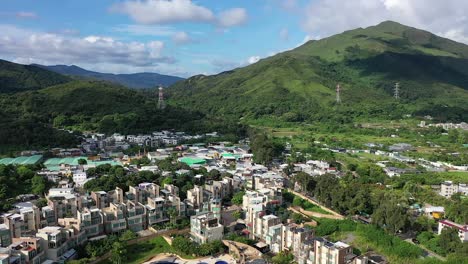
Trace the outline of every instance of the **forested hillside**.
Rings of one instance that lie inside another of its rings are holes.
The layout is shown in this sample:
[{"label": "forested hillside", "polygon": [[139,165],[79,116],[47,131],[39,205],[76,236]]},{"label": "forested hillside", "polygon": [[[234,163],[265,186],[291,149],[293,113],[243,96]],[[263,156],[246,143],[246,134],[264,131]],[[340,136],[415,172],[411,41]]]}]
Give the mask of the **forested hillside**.
[{"label": "forested hillside", "polygon": [[34,66],[18,64],[2,60],[0,60],[0,93],[7,92],[16,92],[43,88],[54,85],[68,82],[71,78]]},{"label": "forested hillside", "polygon": [[82,81],[77,80],[43,89],[10,94],[0,94],[0,141],[1,151],[22,149],[61,146],[73,146],[78,142],[75,136],[66,131],[57,129],[64,129],[78,131],[98,131],[104,133],[149,133],[156,130],[167,129],[175,129],[195,133],[202,132],[217,131],[228,134],[236,133],[239,129],[234,121],[212,118],[206,118],[204,114],[195,111],[169,106],[163,110],[157,109],[157,98],[155,92],[133,90],[102,81]]},{"label": "forested hillside", "polygon": [[[170,88],[170,101],[172,105],[198,110],[215,115],[232,116],[246,120],[252,120],[264,117],[274,117],[286,121],[316,121],[342,123],[364,118],[397,119],[409,114],[418,116],[431,115],[442,121],[468,121],[468,46],[432,34],[427,32],[388,21],[372,27],[357,29],[316,41],[311,41],[295,49],[261,60],[257,63],[211,76],[198,75],[176,84]],[[335,87],[339,82],[342,88],[341,93],[342,104],[335,103]],[[400,100],[393,99],[393,88],[396,82],[400,83]]]}]

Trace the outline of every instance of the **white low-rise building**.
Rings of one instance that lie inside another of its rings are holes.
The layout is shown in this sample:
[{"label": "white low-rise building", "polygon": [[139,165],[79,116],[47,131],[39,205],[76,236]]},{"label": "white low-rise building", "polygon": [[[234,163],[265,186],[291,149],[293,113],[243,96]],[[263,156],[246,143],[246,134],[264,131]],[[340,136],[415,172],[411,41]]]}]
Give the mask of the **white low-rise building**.
[{"label": "white low-rise building", "polygon": [[468,225],[464,225],[458,224],[454,222],[447,220],[440,220],[438,226],[438,234],[440,235],[443,229],[446,228],[453,228],[457,230],[458,230],[458,235],[461,241],[464,242],[468,242]]},{"label": "white low-rise building", "polygon": [[75,170],[72,177],[77,187],[81,187],[88,181],[87,174],[85,170]]},{"label": "white low-rise building", "polygon": [[210,212],[205,212],[207,213],[202,213],[191,217],[191,231],[190,233],[193,240],[197,243],[201,244],[223,239],[224,226],[219,223],[219,219],[216,217],[214,213]]}]

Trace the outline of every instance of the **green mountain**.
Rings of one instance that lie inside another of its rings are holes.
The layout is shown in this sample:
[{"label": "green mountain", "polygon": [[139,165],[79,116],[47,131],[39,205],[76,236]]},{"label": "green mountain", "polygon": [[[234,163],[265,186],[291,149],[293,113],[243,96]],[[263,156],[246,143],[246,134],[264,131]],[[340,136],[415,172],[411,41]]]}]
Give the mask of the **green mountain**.
[{"label": "green mountain", "polygon": [[44,88],[50,86],[63,83],[70,81],[70,78],[32,65],[23,65],[10,62],[4,60],[0,60],[0,92],[14,92]]},{"label": "green mountain", "polygon": [[183,80],[183,78],[175,76],[159,74],[157,73],[145,72],[129,74],[119,74],[103,73],[91,71],[84,69],[74,65],[69,66],[65,65],[57,65],[49,66],[39,65],[35,65],[35,66],[65,75],[88,78],[89,79],[109,81],[118,84],[125,86],[129,88],[142,88],[146,89],[153,88],[157,86],[161,85],[165,87],[172,85],[178,81]]},{"label": "green mountain", "polygon": [[5,152],[23,149],[34,149],[46,147],[73,146],[78,142],[77,138],[65,130],[84,131],[97,131],[107,133],[112,133],[116,132],[128,134],[149,133],[153,131],[164,129],[177,129],[182,131],[193,132],[224,131],[228,133],[235,130],[235,124],[230,124],[225,120],[208,119],[202,114],[198,112],[171,106],[161,110],[157,108],[157,91],[144,91],[130,89],[107,82],[74,80],[69,82],[41,89],[14,93],[0,93],[0,152]]},{"label": "green mountain", "polygon": [[[429,32],[405,26],[394,22],[388,21],[375,26],[347,31],[324,39],[308,42],[298,48],[269,57],[249,66],[211,76],[198,75],[177,83],[169,89],[170,103],[175,106],[199,110],[212,116],[229,116],[251,120],[263,117],[273,117],[288,121],[316,121],[341,123],[363,118],[396,119],[408,114],[417,115],[431,115],[441,120],[468,120],[468,46],[451,40],[439,37]],[[335,87],[339,82],[342,88],[341,92],[342,104],[335,103]],[[400,83],[400,100],[393,99],[393,87],[396,82]]]}]

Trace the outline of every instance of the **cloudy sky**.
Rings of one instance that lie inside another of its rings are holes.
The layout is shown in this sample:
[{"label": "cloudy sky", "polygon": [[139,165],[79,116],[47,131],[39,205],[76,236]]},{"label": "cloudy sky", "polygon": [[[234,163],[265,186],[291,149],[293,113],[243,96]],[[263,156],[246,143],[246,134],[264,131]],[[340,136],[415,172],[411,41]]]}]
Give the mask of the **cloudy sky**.
[{"label": "cloudy sky", "polygon": [[309,39],[323,38],[353,28],[374,25],[385,20],[392,20],[408,25],[428,30],[432,32],[468,44],[468,1],[464,0],[259,0],[221,0],[123,0],[119,1],[103,0],[58,1],[54,0],[0,0],[0,58],[24,64],[37,63],[49,65],[58,64],[76,65],[89,69],[103,72],[124,73],[147,71],[178,75],[186,77],[196,74],[211,74],[256,62],[260,59],[297,46]]}]

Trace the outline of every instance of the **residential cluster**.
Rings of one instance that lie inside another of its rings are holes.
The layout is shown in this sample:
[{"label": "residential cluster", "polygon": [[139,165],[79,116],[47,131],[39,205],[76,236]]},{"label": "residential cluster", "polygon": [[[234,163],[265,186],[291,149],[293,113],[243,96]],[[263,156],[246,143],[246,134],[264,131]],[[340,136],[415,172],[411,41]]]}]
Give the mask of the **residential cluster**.
[{"label": "residential cluster", "polygon": [[166,130],[150,133],[152,134],[127,135],[123,135],[116,133],[112,135],[108,136],[98,133],[84,133],[85,138],[80,147],[88,153],[98,152],[102,152],[115,155],[119,152],[127,149],[134,145],[150,147],[175,146],[183,142],[190,140],[199,140],[205,137],[218,137],[217,132],[208,133],[201,135],[190,135],[183,132],[178,132]]},{"label": "residential cluster", "polygon": [[354,263],[358,264],[369,263],[376,263],[368,255],[356,256],[353,252],[353,248],[344,242],[332,242],[322,237],[315,236],[313,230],[303,226],[291,222],[283,223],[279,217],[272,213],[266,212],[274,212],[277,205],[282,203],[282,190],[279,188],[264,188],[251,191],[247,191],[243,198],[243,203],[242,208],[245,213],[245,222],[247,229],[243,232],[252,239],[261,241],[255,246],[264,252],[270,250],[274,253],[279,253],[283,251],[288,251],[292,253],[296,262],[300,264],[319,264],[330,263],[337,264]]},{"label": "residential cluster", "polygon": [[[181,132],[161,131],[147,135],[87,134],[78,149],[53,149],[53,158],[44,158],[43,153],[30,151],[21,157],[0,159],[0,164],[34,164],[43,163],[45,167],[36,172],[57,185],[45,194],[46,206],[38,207],[32,202],[34,195],[25,194],[18,198],[21,202],[15,204],[14,209],[0,216],[0,263],[53,263],[73,259],[77,254],[76,247],[90,241],[102,239],[110,235],[121,234],[128,230],[144,235],[146,231],[156,232],[155,227],[182,219],[190,219],[190,238],[197,243],[202,244],[224,239],[226,233],[236,232],[256,241],[255,248],[260,252],[279,253],[286,250],[291,253],[298,264],[373,264],[386,262],[370,255],[356,255],[351,245],[343,241],[333,242],[315,235],[314,231],[289,219],[282,219],[278,212],[279,207],[284,205],[283,196],[288,181],[285,177],[284,170],[291,169],[291,173],[305,172],[312,177],[333,173],[339,177],[345,175],[337,167],[323,160],[309,160],[292,164],[277,164],[272,167],[255,164],[247,141],[234,145],[227,142],[204,144],[180,144],[205,137],[218,137],[217,133],[191,136]],[[194,180],[193,188],[186,190],[186,198],[181,198],[179,187],[173,184],[158,184],[150,182],[144,182],[134,186],[128,186],[128,192],[118,187],[113,190],[84,192],[82,187],[95,176],[88,175],[88,171],[103,164],[122,165],[127,173],[131,172],[150,171],[163,176],[189,174]],[[341,148],[323,148],[335,152],[366,152],[388,157],[391,161],[380,161],[376,163],[391,177],[410,172],[417,173],[414,169],[402,169],[387,165],[394,161],[442,169],[446,168],[422,159],[416,160],[401,154],[412,149],[411,145],[403,143],[390,146],[390,152],[372,149],[379,145],[369,143],[369,150],[349,150]],[[444,208],[427,205],[424,209],[414,208],[419,213],[423,213],[439,221],[439,234],[444,227],[457,229],[462,241],[468,241],[468,227],[443,219]],[[468,186],[447,181],[440,185],[440,196],[449,197],[458,192],[468,196]],[[172,157],[190,167],[174,171],[165,171],[157,166],[157,162]],[[244,191],[241,206],[225,205],[238,191]],[[135,145],[150,149],[131,156],[125,155],[123,151]],[[206,179],[206,173],[196,173],[201,170],[216,171],[224,176],[217,179]],[[147,158],[149,165],[134,165],[131,160]],[[300,189],[300,185],[294,182],[288,185],[295,190]],[[243,212],[239,217],[233,217],[234,212]]]},{"label": "residential cluster", "polygon": [[[153,183],[142,183],[137,186],[130,186],[129,191],[124,193],[122,189],[118,188],[109,192],[98,191],[87,194],[80,194],[72,188],[51,188],[46,196],[47,206],[39,208],[30,202],[16,203],[14,211],[1,215],[0,234],[0,241],[2,256],[6,254],[12,259],[18,258],[27,261],[22,263],[41,263],[45,260],[58,261],[73,258],[76,253],[74,248],[90,240],[100,239],[113,234],[119,234],[126,230],[137,232],[147,229],[155,224],[167,221],[172,217],[188,216],[190,208],[178,197],[178,188],[168,183],[163,189]],[[25,254],[21,250],[17,250],[18,245],[25,244],[31,253]],[[37,242],[33,245],[28,243],[32,239]]]}]

